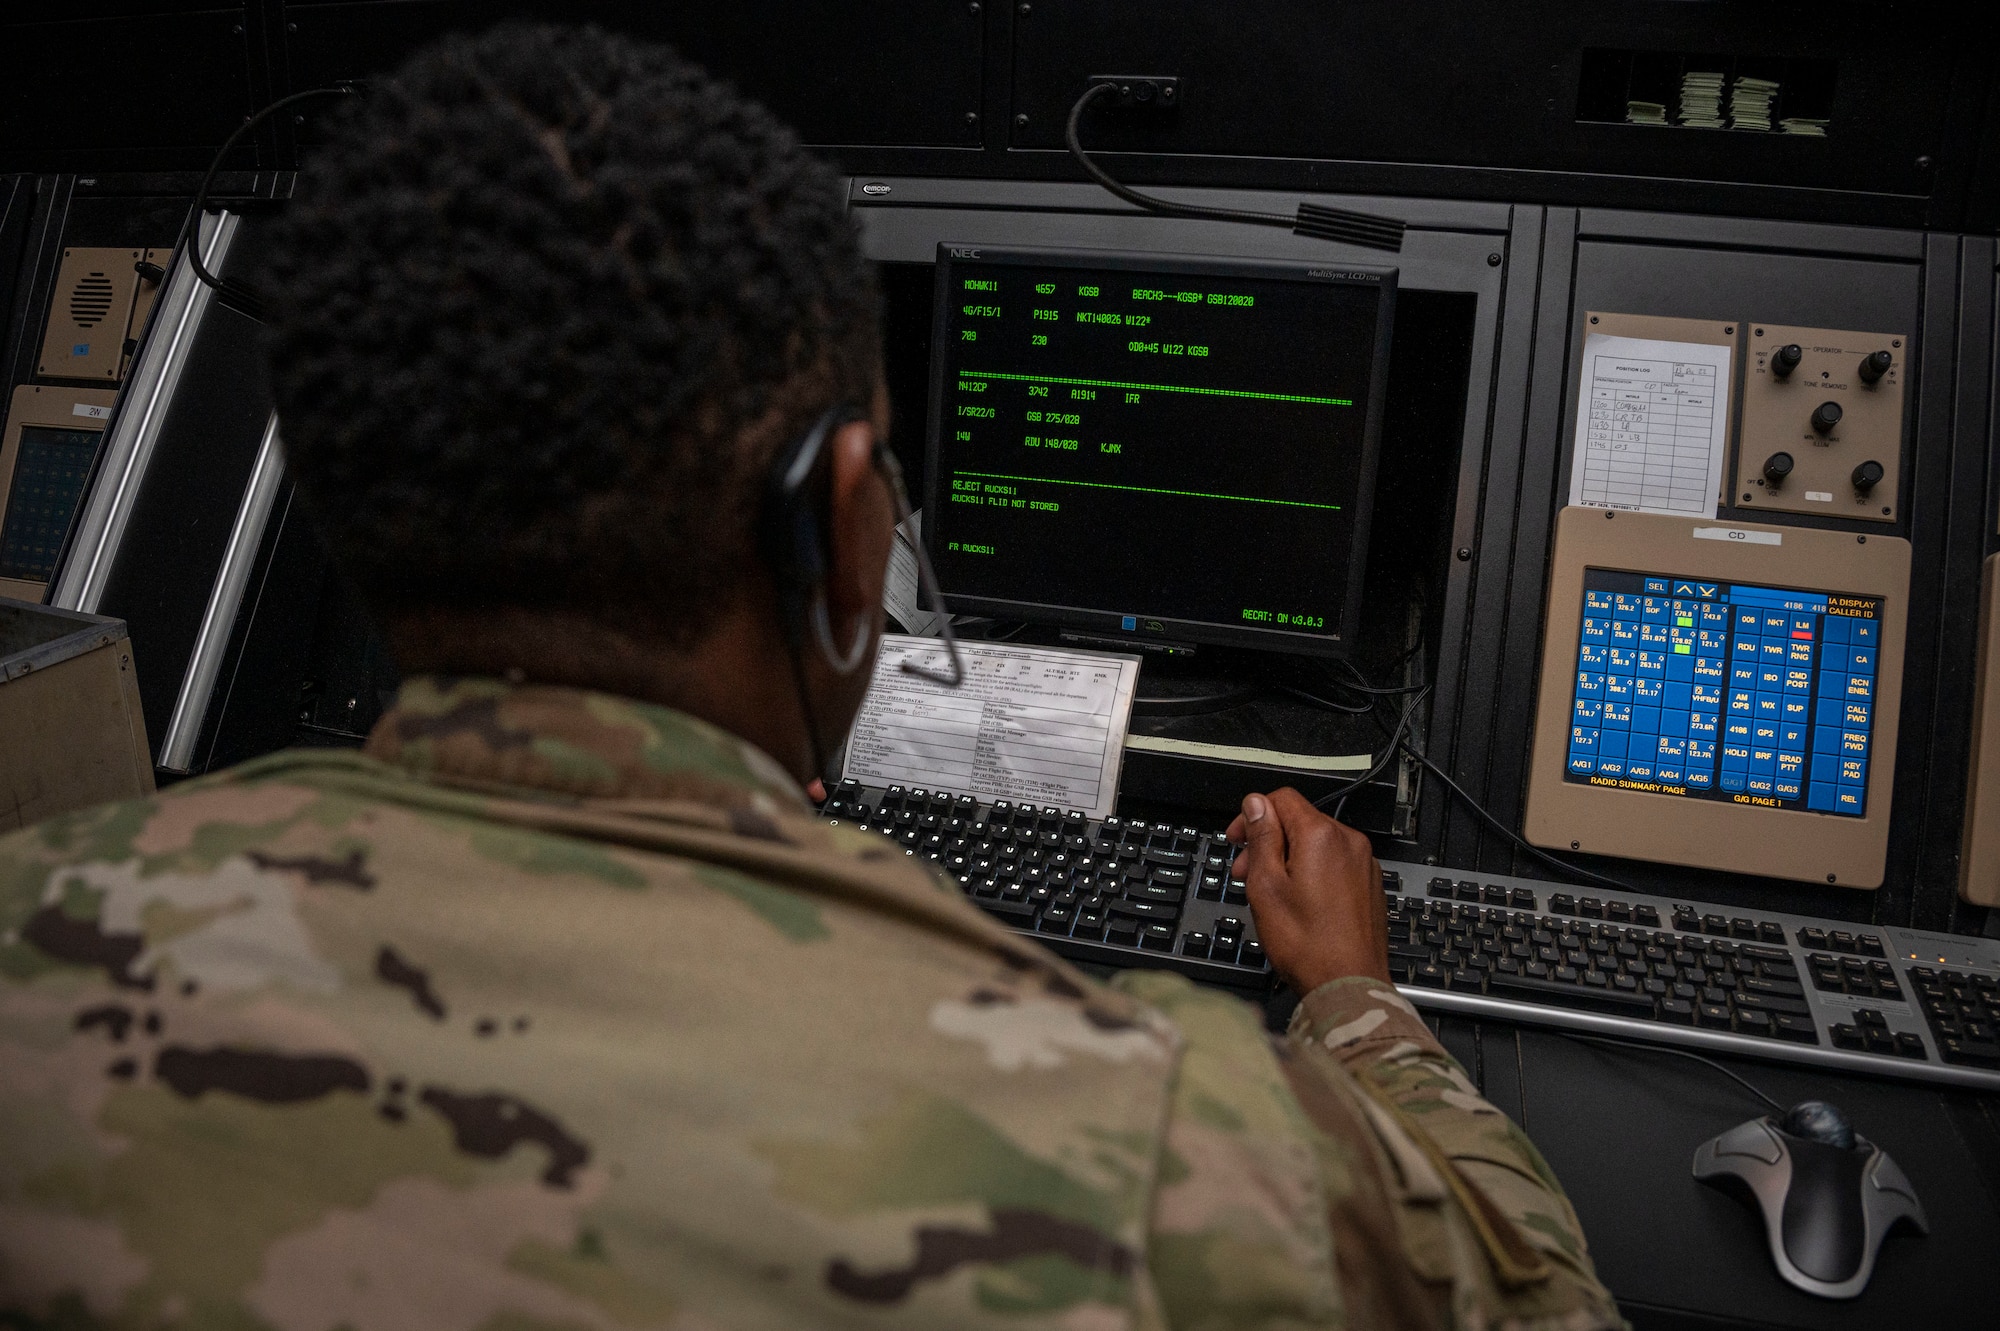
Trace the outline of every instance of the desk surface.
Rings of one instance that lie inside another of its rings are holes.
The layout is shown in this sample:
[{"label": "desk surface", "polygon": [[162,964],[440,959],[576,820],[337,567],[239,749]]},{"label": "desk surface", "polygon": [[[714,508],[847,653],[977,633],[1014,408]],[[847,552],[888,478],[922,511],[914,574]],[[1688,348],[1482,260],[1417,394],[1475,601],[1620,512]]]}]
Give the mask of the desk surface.
[{"label": "desk surface", "polygon": [[1884,1242],[1873,1279],[1861,1298],[1843,1303],[1812,1298],[1781,1282],[1771,1264],[1758,1217],[1749,1205],[1691,1178],[1690,1159],[1699,1143],[1764,1111],[1758,1101],[1723,1075],[1672,1055],[1583,1044],[1537,1029],[1443,1017],[1438,1034],[1494,1103],[1524,1126],[1560,1177],[1580,1216],[1600,1274],[1638,1328],[1752,1327],[1825,1328],[1992,1325],[2000,1312],[2000,1098],[1813,1071],[1737,1058],[1719,1059],[1782,1103],[1824,1098],[1845,1110],[1858,1131],[1888,1150],[1914,1183],[1933,1225],[1928,1237],[1901,1228]]}]

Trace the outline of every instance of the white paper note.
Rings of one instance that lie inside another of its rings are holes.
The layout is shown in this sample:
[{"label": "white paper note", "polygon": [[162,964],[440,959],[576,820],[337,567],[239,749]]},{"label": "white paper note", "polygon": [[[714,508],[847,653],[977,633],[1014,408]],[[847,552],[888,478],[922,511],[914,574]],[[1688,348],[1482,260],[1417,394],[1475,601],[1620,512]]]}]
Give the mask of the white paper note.
[{"label": "white paper note", "polygon": [[945,616],[935,611],[921,609],[921,578],[915,543],[921,539],[921,511],[912,512],[910,521],[896,527],[885,578],[884,608],[897,623],[914,635],[935,637]]},{"label": "white paper note", "polygon": [[960,643],[966,680],[955,690],[900,670],[906,658],[939,672],[949,667],[947,654],[935,639],[885,634],[871,685],[848,741],[843,776],[869,784],[917,787],[1082,811],[1094,819],[1112,815],[1126,732],[1139,666],[1137,656],[1065,651],[1000,643]]},{"label": "white paper note", "polygon": [[1701,517],[1715,516],[1727,438],[1731,347],[1633,338],[1593,333],[1585,341],[1569,502],[1574,505]]},{"label": "white paper note", "polygon": [[1314,755],[1298,754],[1265,748],[1214,744],[1143,734],[1127,734],[1125,742],[1128,749],[1143,752],[1166,754],[1316,773],[1367,771],[1376,760],[1371,753],[1348,755]]}]

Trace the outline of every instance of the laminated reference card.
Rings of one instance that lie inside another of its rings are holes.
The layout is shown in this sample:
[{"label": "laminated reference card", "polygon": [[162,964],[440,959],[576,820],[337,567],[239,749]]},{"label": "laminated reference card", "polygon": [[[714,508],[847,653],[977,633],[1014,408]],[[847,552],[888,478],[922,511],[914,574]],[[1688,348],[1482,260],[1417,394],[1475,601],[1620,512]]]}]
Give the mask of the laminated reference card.
[{"label": "laminated reference card", "polygon": [[901,670],[905,659],[941,673],[949,668],[948,655],[939,639],[885,634],[871,684],[848,741],[843,776],[870,785],[900,785],[1081,811],[1094,820],[1114,812],[1124,741],[1141,661],[1135,656],[1062,650],[997,642],[959,642],[966,678],[956,690]]}]

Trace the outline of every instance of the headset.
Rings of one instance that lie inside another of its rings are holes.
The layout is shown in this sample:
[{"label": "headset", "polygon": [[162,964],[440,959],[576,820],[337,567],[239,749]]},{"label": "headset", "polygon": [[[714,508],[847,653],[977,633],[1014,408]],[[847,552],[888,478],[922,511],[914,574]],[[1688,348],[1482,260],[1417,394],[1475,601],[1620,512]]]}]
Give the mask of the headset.
[{"label": "headset", "polygon": [[[857,625],[853,640],[844,650],[834,641],[826,593],[830,561],[829,539],[831,479],[829,440],[842,426],[868,418],[851,404],[839,403],[827,409],[806,432],[778,452],[766,477],[758,522],[758,546],[775,585],[780,623],[812,751],[815,774],[828,777],[823,740],[810,701],[803,661],[809,632],[832,669],[844,676],[858,668],[868,651],[872,627],[865,621]],[[900,464],[878,437],[873,444],[872,461],[891,491],[898,523],[915,530]],[[905,659],[901,670],[952,689],[962,685],[965,670],[948,618],[939,623],[950,664],[942,673]],[[943,597],[922,541],[914,545],[923,593],[933,609],[944,609]]]}]

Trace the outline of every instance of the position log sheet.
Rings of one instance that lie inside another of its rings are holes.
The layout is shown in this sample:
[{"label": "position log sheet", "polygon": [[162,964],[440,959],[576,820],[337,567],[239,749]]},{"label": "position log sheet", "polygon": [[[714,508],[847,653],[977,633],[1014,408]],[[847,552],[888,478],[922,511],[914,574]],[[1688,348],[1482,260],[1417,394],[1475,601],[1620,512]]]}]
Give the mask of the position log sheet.
[{"label": "position log sheet", "polygon": [[937,639],[884,635],[871,686],[849,739],[843,775],[869,784],[920,787],[1081,811],[1093,819],[1113,814],[1123,747],[1139,665],[1138,657],[1065,651],[998,643],[960,643],[966,678],[956,690],[900,669],[906,659],[935,670],[946,668],[947,656]]},{"label": "position log sheet", "polygon": [[1579,505],[1704,517],[1715,515],[1727,439],[1730,347],[1643,339],[1594,333],[1586,337],[1569,503]]}]

